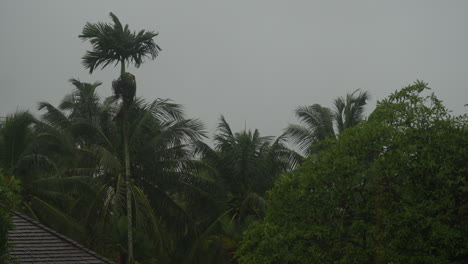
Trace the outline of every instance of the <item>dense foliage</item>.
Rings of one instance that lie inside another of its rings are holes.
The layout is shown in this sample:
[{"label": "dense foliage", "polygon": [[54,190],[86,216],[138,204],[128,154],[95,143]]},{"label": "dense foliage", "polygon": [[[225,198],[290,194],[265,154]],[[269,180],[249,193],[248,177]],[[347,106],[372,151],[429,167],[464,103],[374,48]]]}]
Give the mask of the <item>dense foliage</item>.
[{"label": "dense foliage", "polygon": [[272,197],[266,218],[255,224],[246,232],[240,248],[237,252],[241,263],[463,263],[468,257],[466,239],[468,228],[466,221],[468,212],[467,202],[468,150],[468,125],[466,116],[452,118],[434,95],[422,97],[426,84],[418,82],[393,94],[379,103],[367,122],[346,131],[335,140],[329,140],[322,143],[324,150],[316,155],[310,156],[301,168],[284,176],[271,192]]},{"label": "dense foliage", "polygon": [[13,261],[8,254],[9,250],[12,246],[8,240],[8,231],[13,227],[10,215],[9,210],[15,209],[18,205],[21,199],[19,192],[20,192],[20,185],[19,181],[12,176],[4,176],[0,168],[0,263],[10,263]]}]

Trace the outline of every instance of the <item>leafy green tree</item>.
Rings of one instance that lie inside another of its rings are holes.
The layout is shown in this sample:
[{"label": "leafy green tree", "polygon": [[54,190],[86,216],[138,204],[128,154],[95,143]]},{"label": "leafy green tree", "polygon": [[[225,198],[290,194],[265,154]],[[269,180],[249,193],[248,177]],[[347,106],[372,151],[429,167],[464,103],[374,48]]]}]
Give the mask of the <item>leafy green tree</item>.
[{"label": "leafy green tree", "polygon": [[[334,110],[322,106],[318,104],[298,107],[294,112],[302,125],[290,124],[286,129],[285,134],[291,139],[293,144],[297,146],[307,155],[318,152],[316,143],[328,137],[335,137],[335,134],[340,134],[346,129],[358,125],[363,119],[364,106],[369,98],[369,92],[361,92],[357,93],[359,89],[350,94],[347,94],[346,98],[339,97],[334,100]],[[336,126],[336,133],[334,127],[334,122]]]},{"label": "leafy green tree", "polygon": [[322,143],[326,148],[316,155],[310,156],[300,169],[285,175],[271,192],[272,198],[265,220],[253,224],[246,233],[237,254],[241,263],[463,263],[468,255],[468,249],[465,239],[468,229],[465,219],[468,213],[467,200],[468,153],[466,147],[468,143],[468,116],[451,117],[440,101],[433,95],[424,97],[420,94],[427,89],[427,84],[418,81],[378,103],[377,107],[367,121],[342,133],[338,139],[329,139]]},{"label": "leafy green tree", "polygon": [[122,99],[122,104],[119,116],[122,122],[123,142],[123,150],[125,158],[125,163],[124,163],[126,179],[127,192],[128,242],[128,262],[133,264],[133,247],[131,195],[130,185],[131,181],[130,156],[128,137],[128,111],[135,97],[136,89],[135,77],[125,71],[126,64],[131,63],[138,68],[143,62],[145,57],[155,59],[160,49],[153,40],[158,34],[152,31],[148,31],[142,30],[138,32],[132,32],[127,25],[123,26],[117,17],[111,12],[110,16],[113,21],[113,25],[104,23],[87,23],[83,29],[82,34],[78,36],[84,40],[89,40],[92,45],[93,50],[87,52],[83,58],[83,65],[92,73],[96,67],[102,65],[102,69],[111,63],[121,64],[120,78],[113,82],[114,96],[118,99]]}]

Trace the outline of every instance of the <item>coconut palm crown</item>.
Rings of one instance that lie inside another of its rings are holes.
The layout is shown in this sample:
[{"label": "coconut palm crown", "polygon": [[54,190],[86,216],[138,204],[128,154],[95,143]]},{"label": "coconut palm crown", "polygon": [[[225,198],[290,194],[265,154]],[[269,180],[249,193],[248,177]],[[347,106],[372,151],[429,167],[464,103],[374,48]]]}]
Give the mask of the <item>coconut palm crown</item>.
[{"label": "coconut palm crown", "polygon": [[[332,110],[319,104],[315,104],[308,106],[301,106],[296,109],[295,113],[301,124],[291,124],[285,129],[285,133],[294,145],[295,145],[307,155],[315,153],[320,149],[316,143],[328,137],[334,137],[342,132],[346,129],[357,125],[363,120],[364,108],[366,102],[370,97],[370,93],[357,90],[344,97],[339,97],[334,100],[334,109]],[[334,125],[337,127],[335,132]]]}]

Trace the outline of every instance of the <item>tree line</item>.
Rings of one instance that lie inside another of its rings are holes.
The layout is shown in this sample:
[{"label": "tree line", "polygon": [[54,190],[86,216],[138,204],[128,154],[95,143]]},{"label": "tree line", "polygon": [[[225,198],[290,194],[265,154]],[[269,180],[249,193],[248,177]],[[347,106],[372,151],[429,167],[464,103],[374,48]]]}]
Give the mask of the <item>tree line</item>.
[{"label": "tree line", "polygon": [[[232,131],[228,121],[221,115],[213,140],[214,147],[206,144],[207,134],[200,120],[186,117],[181,106],[169,100],[148,101],[137,96],[137,77],[126,71],[128,63],[138,67],[147,59],[155,59],[161,49],[153,40],[158,34],[152,31],[132,31],[111,13],[112,23],[87,23],[79,37],[90,42],[91,48],[81,60],[90,73],[111,64],[120,65],[120,73],[112,83],[113,96],[101,99],[96,92],[102,83],[85,83],[72,78],[73,89],[57,107],[47,102],[39,102],[40,117],[36,118],[27,111],[9,114],[0,129],[1,198],[6,207],[21,210],[39,221],[108,257],[121,263],[264,263],[346,263],[350,262],[377,263],[416,263],[402,247],[414,234],[424,233],[411,250],[421,253],[419,261],[443,261],[437,263],[456,263],[467,255],[467,248],[461,239],[467,230],[462,220],[466,213],[466,159],[467,127],[466,116],[451,117],[436,96],[421,98],[428,85],[419,81],[382,101],[368,119],[364,120],[364,108],[369,97],[367,92],[357,91],[336,99],[332,109],[318,104],[298,107],[295,112],[300,124],[288,125],[284,134],[276,138],[260,135],[258,130]],[[2,222],[1,239],[5,242],[9,216],[0,210]],[[428,221],[423,230],[415,229],[409,224]],[[302,154],[287,147],[286,141],[298,147]],[[0,247],[2,257],[9,249]]]}]

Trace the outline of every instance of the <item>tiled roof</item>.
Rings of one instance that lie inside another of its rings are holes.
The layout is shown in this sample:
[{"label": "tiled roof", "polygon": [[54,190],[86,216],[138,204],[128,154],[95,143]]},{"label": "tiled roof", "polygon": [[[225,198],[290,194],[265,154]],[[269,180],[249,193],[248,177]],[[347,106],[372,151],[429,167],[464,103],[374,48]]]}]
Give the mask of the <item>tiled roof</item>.
[{"label": "tiled roof", "polygon": [[74,241],[52,230],[29,217],[17,212],[12,212],[12,221],[15,226],[9,233],[9,240],[14,246],[9,254],[17,259],[22,263],[27,263],[72,264],[89,264],[114,263],[109,260],[88,249]]}]

